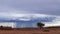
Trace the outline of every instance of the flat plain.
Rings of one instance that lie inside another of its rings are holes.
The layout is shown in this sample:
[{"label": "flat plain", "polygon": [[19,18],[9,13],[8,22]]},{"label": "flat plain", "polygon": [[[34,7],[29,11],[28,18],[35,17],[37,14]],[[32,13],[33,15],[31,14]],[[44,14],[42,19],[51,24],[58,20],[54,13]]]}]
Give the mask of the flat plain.
[{"label": "flat plain", "polygon": [[60,34],[60,28],[42,28],[44,29],[36,28],[14,28],[16,29],[8,30],[0,30],[0,34]]}]

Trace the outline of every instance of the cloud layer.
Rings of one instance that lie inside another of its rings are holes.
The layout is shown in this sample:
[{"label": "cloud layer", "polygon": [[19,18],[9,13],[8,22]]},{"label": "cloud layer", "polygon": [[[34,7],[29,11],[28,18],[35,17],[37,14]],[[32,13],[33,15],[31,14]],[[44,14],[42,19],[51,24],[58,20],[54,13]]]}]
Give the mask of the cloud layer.
[{"label": "cloud layer", "polygon": [[[58,26],[59,24],[58,20],[59,22],[60,20],[60,16],[53,15],[41,14],[21,14],[13,13],[9,13],[9,16],[8,13],[1,13],[3,14],[0,13],[1,14],[0,17],[1,15],[0,20],[2,22],[15,22],[17,24],[14,26],[18,27],[22,27],[20,28],[27,27],[37,27],[37,23],[40,22],[47,24],[44,26],[50,26],[48,25],[54,26]],[[58,25],[51,25],[53,24],[57,24]],[[56,22],[57,22],[58,23],[56,23]]]},{"label": "cloud layer", "polygon": [[[25,21],[36,21],[36,22],[39,22],[39,21],[47,21],[50,25],[51,23],[55,23],[54,21],[58,21],[58,19],[60,19],[59,17],[60,17],[60,0],[0,0],[0,22],[2,19],[3,21],[6,20],[6,21],[12,21],[13,20],[13,21],[24,21],[25,22]],[[28,24],[27,23],[24,23],[24,25],[23,24],[19,26],[24,26],[25,27],[25,26],[28,26]],[[36,26],[36,23],[35,24],[33,23],[34,25],[33,26]],[[31,26],[31,22],[29,26]],[[59,15],[58,17],[57,15]],[[25,25],[25,24],[27,24],[27,25]],[[49,22],[50,22],[50,23]],[[20,24],[21,24],[21,23]],[[47,23],[46,24],[47,24]],[[57,24],[57,23],[56,23]]]},{"label": "cloud layer", "polygon": [[11,13],[9,12],[15,13],[13,12],[22,13],[27,13],[30,14],[28,13],[32,14],[30,13],[37,14],[39,13],[40,14],[45,14],[56,15],[60,15],[60,0],[0,0],[0,12],[7,12]]}]

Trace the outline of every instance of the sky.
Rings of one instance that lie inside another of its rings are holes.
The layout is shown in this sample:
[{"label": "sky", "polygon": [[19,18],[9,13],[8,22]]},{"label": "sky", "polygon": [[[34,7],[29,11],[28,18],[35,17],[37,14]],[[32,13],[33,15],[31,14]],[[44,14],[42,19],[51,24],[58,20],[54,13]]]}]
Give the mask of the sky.
[{"label": "sky", "polygon": [[15,13],[24,13],[22,14],[27,13],[29,14],[30,13],[34,14],[35,13],[39,14],[37,13],[41,14],[45,14],[56,15],[60,15],[60,0],[0,0],[0,12],[5,12],[12,13],[10,12]]},{"label": "sky", "polygon": [[[16,20],[17,19],[17,20],[22,20],[22,21],[29,21],[29,20],[32,20],[32,17],[33,19],[38,19],[39,17],[40,19],[47,20],[48,21],[47,18],[48,18],[50,21],[53,21],[54,20],[58,21],[60,19],[59,17],[60,17],[60,0],[0,0],[0,20]],[[47,17],[47,18],[44,17]],[[55,19],[58,19],[58,20]],[[30,16],[28,17],[28,16]],[[43,18],[44,18],[44,19]],[[51,18],[51,19],[50,19]],[[59,19],[58,18],[59,18]],[[54,24],[54,23],[53,24]],[[59,23],[58,24],[59,24]]]}]

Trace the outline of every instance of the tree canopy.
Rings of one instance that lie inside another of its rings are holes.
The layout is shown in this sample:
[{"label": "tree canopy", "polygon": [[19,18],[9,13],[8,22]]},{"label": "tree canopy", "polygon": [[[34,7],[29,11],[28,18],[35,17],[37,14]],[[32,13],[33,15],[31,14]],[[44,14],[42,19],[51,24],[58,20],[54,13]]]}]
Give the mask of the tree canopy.
[{"label": "tree canopy", "polygon": [[39,28],[43,28],[43,26],[46,25],[40,22],[38,22],[37,25]]}]

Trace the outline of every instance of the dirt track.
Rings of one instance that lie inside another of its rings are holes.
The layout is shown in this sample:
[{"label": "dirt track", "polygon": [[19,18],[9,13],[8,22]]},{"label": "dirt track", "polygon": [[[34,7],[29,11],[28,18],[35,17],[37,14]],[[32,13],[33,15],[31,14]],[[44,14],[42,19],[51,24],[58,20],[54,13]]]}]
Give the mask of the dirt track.
[{"label": "dirt track", "polygon": [[13,30],[0,30],[0,34],[60,34],[60,28],[56,28],[54,29],[25,29]]}]

